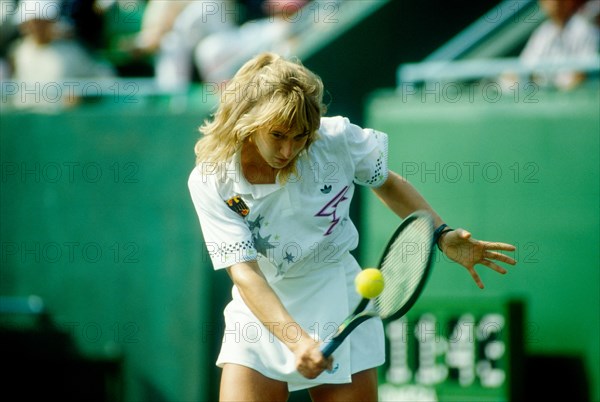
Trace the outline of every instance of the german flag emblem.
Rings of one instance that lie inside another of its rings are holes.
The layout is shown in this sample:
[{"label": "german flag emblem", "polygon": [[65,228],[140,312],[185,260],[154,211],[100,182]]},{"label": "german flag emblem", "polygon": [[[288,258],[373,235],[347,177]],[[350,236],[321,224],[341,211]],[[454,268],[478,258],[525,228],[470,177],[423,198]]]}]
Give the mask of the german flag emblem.
[{"label": "german flag emblem", "polygon": [[250,210],[244,201],[240,196],[237,195],[225,201],[229,208],[243,217],[246,217],[249,213]]}]

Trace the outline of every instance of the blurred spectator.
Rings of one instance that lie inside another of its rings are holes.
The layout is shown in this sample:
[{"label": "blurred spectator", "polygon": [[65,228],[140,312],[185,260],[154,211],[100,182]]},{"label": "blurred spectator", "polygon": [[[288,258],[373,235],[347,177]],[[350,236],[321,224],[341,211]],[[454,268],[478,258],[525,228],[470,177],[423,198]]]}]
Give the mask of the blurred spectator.
[{"label": "blurred spectator", "polygon": [[600,25],[600,0],[588,0],[583,5],[578,12],[582,17],[589,21],[598,28]]},{"label": "blurred spectator", "polygon": [[302,8],[307,4],[310,0],[266,0],[261,3],[265,17],[252,20],[228,30],[211,35],[199,43],[195,51],[195,63],[201,77],[204,81],[219,84],[231,78],[238,68],[250,58],[263,51],[272,51],[284,55],[289,55],[291,48],[291,40],[296,32],[296,28],[301,26],[299,19],[295,17]]},{"label": "blurred spectator", "polygon": [[86,47],[95,50],[103,49],[106,45],[104,39],[104,8],[102,0],[63,0],[62,13],[72,22],[74,34]]},{"label": "blurred spectator", "polygon": [[[74,103],[78,98],[76,80],[107,78],[115,76],[111,66],[96,59],[71,35],[70,26],[65,24],[60,18],[61,2],[49,0],[21,0],[14,16],[22,35],[15,43],[9,53],[9,59],[12,69],[11,80],[15,86],[9,86],[15,106],[61,106]],[[71,82],[69,87],[63,87],[67,81]]]},{"label": "blurred spectator", "polygon": [[7,59],[8,55],[7,49],[8,49],[10,43],[15,40],[18,35],[17,23],[15,23],[14,16],[17,5],[15,0],[3,0],[0,4],[0,82],[9,78],[9,68]]},{"label": "blurred spectator", "polygon": [[243,15],[241,19],[241,23],[247,22],[247,21],[260,19],[268,16],[265,9],[263,5],[267,0],[237,0],[239,5],[243,8]]},{"label": "blurred spectator", "polygon": [[231,29],[236,23],[236,8],[233,0],[150,0],[145,10],[139,35],[137,37],[135,47],[138,52],[155,55],[155,74],[158,86],[162,89],[173,91],[184,90],[193,78],[193,50],[200,41],[211,34]]},{"label": "blurred spectator", "polygon": [[[536,65],[548,62],[586,61],[598,55],[599,49],[599,32],[597,22],[598,14],[594,15],[594,7],[597,11],[599,0],[557,0],[538,0],[541,7],[548,17],[532,34],[521,54],[520,58],[524,65],[535,69]],[[548,86],[566,90],[576,87],[586,79],[586,73],[567,68],[561,68],[556,71],[550,71],[542,69],[533,73],[532,80],[540,86]],[[517,77],[506,75],[503,80],[514,81]]]},{"label": "blurred spectator", "polygon": [[162,38],[172,29],[176,19],[186,6],[192,3],[192,0],[173,0],[169,1],[153,0],[149,0],[144,10],[140,31],[135,40],[135,50],[143,53],[154,54],[159,50]]}]

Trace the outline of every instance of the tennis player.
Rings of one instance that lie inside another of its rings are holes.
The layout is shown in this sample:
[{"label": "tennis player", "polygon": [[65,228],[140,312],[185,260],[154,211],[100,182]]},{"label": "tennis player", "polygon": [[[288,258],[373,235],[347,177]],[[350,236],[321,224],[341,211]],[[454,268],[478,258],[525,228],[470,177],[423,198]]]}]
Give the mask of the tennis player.
[{"label": "tennis player", "polygon": [[226,326],[217,365],[222,368],[220,401],[286,401],[290,391],[308,389],[314,401],[377,401],[377,367],[384,362],[384,335],[381,320],[372,319],[359,326],[328,360],[319,352],[322,339],[329,335],[355,307],[360,298],[354,289],[353,280],[361,268],[350,253],[358,244],[358,232],[349,217],[350,203],[357,184],[370,187],[381,200],[401,218],[417,210],[428,210],[434,218],[439,238],[438,245],[451,259],[466,267],[478,286],[484,288],[474,266],[480,263],[501,274],[507,273],[496,261],[515,265],[514,260],[496,250],[513,251],[513,245],[478,241],[463,229],[451,230],[412,186],[398,174],[387,170],[387,134],[355,125],[343,117],[324,117],[323,86],[320,78],[296,61],[287,60],[273,53],[263,53],[247,62],[230,81],[221,95],[221,102],[213,117],[199,128],[203,136],[195,145],[196,164],[187,182],[214,269],[225,269],[233,281],[232,300],[224,310]]}]

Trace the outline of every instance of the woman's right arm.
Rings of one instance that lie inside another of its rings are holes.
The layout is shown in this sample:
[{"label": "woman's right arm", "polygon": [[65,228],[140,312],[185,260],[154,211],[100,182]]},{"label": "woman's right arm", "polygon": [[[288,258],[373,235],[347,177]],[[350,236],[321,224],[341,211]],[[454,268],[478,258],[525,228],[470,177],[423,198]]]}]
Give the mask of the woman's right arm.
[{"label": "woman's right arm", "polygon": [[250,309],[269,331],[289,348],[296,357],[296,368],[304,376],[310,379],[315,378],[325,370],[331,368],[332,358],[325,359],[320,351],[319,345],[290,315],[277,295],[273,290],[260,270],[257,261],[236,263],[226,270],[238,289],[243,300]]}]

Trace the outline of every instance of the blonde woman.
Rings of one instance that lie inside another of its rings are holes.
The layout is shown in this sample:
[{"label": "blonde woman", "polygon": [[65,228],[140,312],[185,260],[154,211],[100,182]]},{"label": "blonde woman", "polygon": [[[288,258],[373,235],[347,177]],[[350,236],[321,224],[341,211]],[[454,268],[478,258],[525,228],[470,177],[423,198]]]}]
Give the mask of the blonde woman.
[{"label": "blonde woman", "polygon": [[348,214],[355,184],[371,187],[377,196],[401,218],[418,209],[430,211],[441,234],[438,244],[451,258],[466,267],[479,287],[484,287],[474,268],[475,264],[482,264],[502,274],[507,271],[493,261],[515,264],[513,259],[494,250],[515,250],[512,245],[477,241],[464,229],[451,230],[407,181],[387,169],[387,137],[384,133],[358,127],[342,117],[324,117],[323,86],[320,78],[300,64],[270,53],[262,53],[246,63],[227,85],[215,115],[201,127],[202,137],[195,146],[197,160],[188,183],[214,269],[225,269],[233,281],[232,300],[225,309],[226,326],[217,365],[222,367],[220,401],[286,401],[290,391],[308,389],[313,401],[377,401],[377,367],[384,362],[384,336],[381,320],[372,319],[359,326],[328,360],[320,353],[320,344],[354,308],[360,299],[353,287],[353,279],[361,268],[349,252],[357,246],[358,233]]}]

